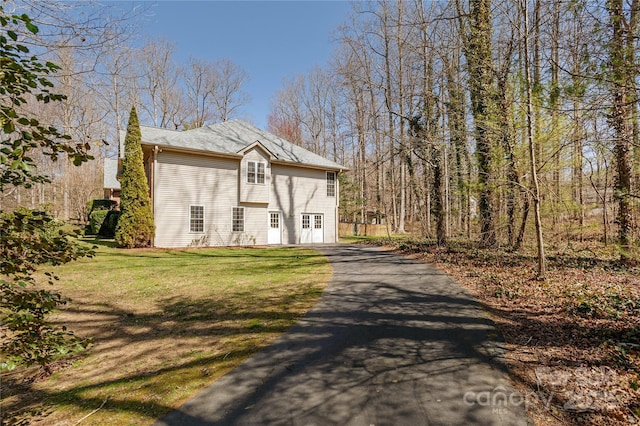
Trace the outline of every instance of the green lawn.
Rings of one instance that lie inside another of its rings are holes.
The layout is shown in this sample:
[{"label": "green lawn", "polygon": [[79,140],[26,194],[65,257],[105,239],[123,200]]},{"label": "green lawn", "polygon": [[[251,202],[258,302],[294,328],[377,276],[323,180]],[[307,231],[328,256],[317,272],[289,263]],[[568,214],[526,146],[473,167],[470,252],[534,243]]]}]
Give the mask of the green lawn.
[{"label": "green lawn", "polygon": [[318,299],[331,275],[331,269],[325,257],[311,250],[300,248],[231,248],[175,250],[123,250],[101,243],[95,259],[86,259],[54,269],[61,279],[56,288],[72,301],[54,317],[79,335],[94,338],[94,344],[71,365],[62,369],[46,380],[30,384],[20,382],[25,371],[5,373],[2,378],[2,415],[6,418],[35,420],[44,418],[46,423],[74,423],[88,415],[82,424],[149,424],[267,345],[299,319]]},{"label": "green lawn", "polygon": [[392,234],[390,238],[386,236],[354,236],[356,235],[342,236],[340,238],[340,242],[347,244],[357,244],[361,243],[366,244],[380,244],[386,242],[392,242],[409,238],[407,234]]}]

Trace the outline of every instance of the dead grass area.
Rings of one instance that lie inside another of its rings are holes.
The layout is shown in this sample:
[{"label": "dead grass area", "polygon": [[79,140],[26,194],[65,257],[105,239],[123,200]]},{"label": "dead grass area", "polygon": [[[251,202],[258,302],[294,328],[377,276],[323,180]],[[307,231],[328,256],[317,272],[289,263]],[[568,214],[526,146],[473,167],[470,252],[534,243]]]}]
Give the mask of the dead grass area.
[{"label": "dead grass area", "polygon": [[84,260],[55,269],[61,280],[56,289],[72,300],[55,316],[55,321],[66,326],[80,336],[92,338],[94,342],[86,352],[70,362],[59,364],[57,372],[50,377],[39,380],[34,370],[18,370],[1,375],[2,407],[0,412],[3,424],[109,424],[149,424],[272,342],[302,316],[320,296],[331,275],[330,267],[325,257],[311,250],[292,248],[261,249],[123,250],[101,248],[96,258]]},{"label": "dead grass area", "polygon": [[392,243],[395,249],[412,254],[437,266],[466,288],[485,306],[504,335],[508,349],[508,367],[519,391],[527,405],[527,412],[537,425],[627,425],[640,423],[640,355],[640,269],[623,267],[614,260],[614,256],[588,249],[562,253],[551,253],[548,258],[548,275],[545,281],[535,281],[536,260],[532,255],[493,250],[480,250],[468,243],[451,243],[448,248],[438,248],[431,244],[404,241]]}]

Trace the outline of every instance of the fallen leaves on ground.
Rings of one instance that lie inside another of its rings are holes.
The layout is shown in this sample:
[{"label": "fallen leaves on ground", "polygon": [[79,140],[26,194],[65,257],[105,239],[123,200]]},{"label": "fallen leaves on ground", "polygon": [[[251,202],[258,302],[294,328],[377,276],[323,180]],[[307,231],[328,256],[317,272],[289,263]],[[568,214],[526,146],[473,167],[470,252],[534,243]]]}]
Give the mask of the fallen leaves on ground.
[{"label": "fallen leaves on ground", "polygon": [[640,424],[640,270],[622,266],[614,259],[598,258],[595,254],[587,257],[570,254],[553,254],[548,257],[547,280],[536,280],[536,259],[532,256],[497,250],[481,250],[468,243],[450,244],[446,249],[425,243],[405,242],[393,246],[398,250],[415,255],[435,265],[455,279],[478,299],[490,313],[503,334],[509,351],[507,359],[509,369],[519,391],[524,397],[528,413],[537,425],[619,425]]}]

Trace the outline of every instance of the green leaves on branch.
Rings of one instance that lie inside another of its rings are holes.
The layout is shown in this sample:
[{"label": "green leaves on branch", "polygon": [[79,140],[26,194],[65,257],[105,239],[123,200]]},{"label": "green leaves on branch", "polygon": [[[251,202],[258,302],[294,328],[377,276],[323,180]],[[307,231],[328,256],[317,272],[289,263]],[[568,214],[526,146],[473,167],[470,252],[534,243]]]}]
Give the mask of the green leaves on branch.
[{"label": "green leaves on branch", "polygon": [[63,223],[54,219],[49,213],[42,211],[36,211],[20,208],[13,212],[0,214],[0,276],[14,277],[13,281],[23,281],[30,282],[34,279],[31,276],[40,265],[46,265],[57,266],[93,254],[92,250],[79,246],[74,238],[78,236],[78,232],[68,231],[64,229]]},{"label": "green leaves on branch", "polygon": [[64,95],[49,92],[54,84],[46,77],[61,68],[49,61],[43,63],[34,56],[28,56],[29,50],[25,45],[17,43],[19,38],[17,28],[21,25],[34,35],[39,31],[27,15],[6,15],[1,5],[0,8],[0,90],[0,193],[6,185],[29,187],[32,182],[49,182],[47,175],[38,174],[34,160],[27,154],[34,149],[41,149],[42,154],[56,161],[61,154],[66,154],[76,165],[93,158],[88,153],[90,145],[86,143],[71,144],[71,137],[60,132],[54,127],[42,124],[38,119],[19,114],[18,108],[32,100],[45,103],[67,99]]},{"label": "green leaves on branch", "polygon": [[37,290],[5,281],[0,281],[0,307],[7,312],[3,319],[8,330],[10,339],[5,341],[1,348],[4,358],[0,363],[0,369],[11,369],[19,364],[29,365],[38,364],[46,370],[51,362],[56,360],[65,355],[83,350],[91,341],[81,339],[68,332],[65,327],[57,328],[44,318],[59,306],[66,303],[58,293],[42,290]]},{"label": "green leaves on branch", "polygon": [[[0,369],[11,368],[19,364],[39,364],[45,371],[49,371],[49,364],[65,354],[83,349],[89,341],[77,338],[64,327],[58,328],[46,319],[52,311],[66,302],[59,293],[36,287],[33,275],[39,267],[60,265],[85,256],[91,256],[93,252],[78,245],[74,233],[67,230],[47,212],[19,209],[10,213],[0,213],[0,318],[3,324],[0,351]],[[65,99],[64,95],[51,93],[52,84],[46,77],[60,68],[51,62],[42,63],[34,56],[28,56],[29,49],[18,42],[19,26],[34,34],[39,31],[27,15],[6,15],[0,5],[0,194],[6,185],[28,187],[35,182],[48,182],[48,176],[38,173],[35,162],[30,156],[30,151],[38,150],[41,154],[54,160],[64,153],[77,165],[92,158],[88,154],[89,144],[71,144],[71,137],[60,132],[54,127],[42,124],[37,118],[27,116],[21,107],[29,102],[46,103]],[[52,284],[58,277],[47,272],[48,284]]]},{"label": "green leaves on branch", "polygon": [[[0,281],[0,316],[8,331],[0,348],[3,358],[0,362],[0,368],[10,368],[18,364],[38,364],[46,370],[51,362],[68,353],[78,351],[86,347],[89,341],[77,338],[65,328],[59,329],[46,319],[47,315],[66,302],[60,294],[48,290],[35,288],[33,274],[38,267],[47,265],[52,266],[60,265],[85,256],[93,256],[93,251],[78,245],[76,241],[77,233],[64,230],[64,224],[55,220],[48,212],[19,209],[14,212],[0,214],[0,276],[7,277]],[[50,285],[59,278],[50,273],[45,273]]]},{"label": "green leaves on branch", "polygon": [[[0,26],[4,27],[11,23],[16,24],[23,23],[29,32],[35,34],[39,31],[37,26],[32,23],[30,18],[27,14],[7,16],[3,14],[3,9],[0,5]],[[17,38],[13,32],[14,36],[11,38],[15,41]]]}]

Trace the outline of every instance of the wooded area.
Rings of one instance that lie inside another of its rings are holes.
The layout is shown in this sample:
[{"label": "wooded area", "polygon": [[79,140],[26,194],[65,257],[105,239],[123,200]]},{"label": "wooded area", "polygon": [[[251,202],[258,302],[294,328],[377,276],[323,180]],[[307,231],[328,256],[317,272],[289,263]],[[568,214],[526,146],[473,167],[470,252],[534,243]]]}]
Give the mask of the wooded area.
[{"label": "wooded area", "polygon": [[41,184],[26,188],[12,187],[0,194],[0,209],[9,210],[21,205],[31,207],[46,205],[62,220],[86,221],[88,200],[102,197],[103,158],[117,156],[119,152],[119,134],[126,129],[128,115],[132,106],[139,107],[141,124],[174,129],[186,129],[239,117],[240,109],[250,98],[241,88],[249,75],[226,57],[210,63],[193,57],[185,64],[179,64],[175,58],[175,47],[171,41],[163,39],[141,40],[136,33],[137,25],[143,25],[149,5],[132,5],[130,10],[121,4],[102,4],[98,2],[32,1],[4,1],[5,12],[9,14],[27,14],[39,29],[36,35],[15,27],[13,31],[38,57],[58,65],[60,69],[51,79],[58,93],[66,97],[60,101],[43,105],[30,98],[23,109],[39,117],[42,122],[72,136],[73,140],[92,145],[91,153],[97,160],[75,168],[66,161],[53,161],[37,152],[32,156],[40,172],[51,177],[52,184]]},{"label": "wooded area", "polygon": [[[336,52],[329,64],[289,78],[274,98],[268,130],[349,167],[340,177],[342,232],[363,235],[415,234],[421,238],[370,239],[432,263],[465,286],[497,323],[505,340],[505,366],[523,394],[541,397],[526,408],[536,424],[637,424],[640,418],[639,395],[640,299],[638,257],[640,194],[640,125],[638,121],[638,47],[640,0],[609,0],[605,2],[533,0],[423,2],[354,2],[352,13],[335,33]],[[0,199],[3,260],[2,307],[14,336],[26,329],[20,342],[3,350],[25,364],[41,364],[49,378],[51,361],[68,342],[78,352],[91,344],[44,318],[67,299],[34,286],[37,266],[62,264],[94,253],[80,245],[48,213],[21,208],[47,206],[58,219],[84,221],[88,200],[102,197],[102,160],[119,154],[118,134],[124,130],[131,106],[137,107],[141,124],[182,130],[241,116],[248,97],[242,87],[249,75],[228,59],[206,62],[194,57],[184,66],[176,61],[170,40],[143,41],[134,36],[146,9],[121,10],[116,3],[23,0],[3,2],[0,8],[0,89],[2,133]],[[36,404],[70,405],[65,393],[44,394],[17,373],[4,383],[14,401],[8,415],[47,416]],[[168,304],[159,311],[182,317],[185,308],[205,307],[207,315],[221,313],[205,299]],[[77,396],[86,386],[69,390],[75,404],[92,415],[109,399]],[[126,328],[142,317],[108,304],[118,325]],[[161,412],[149,411],[145,395],[137,410],[154,419]],[[289,273],[290,267],[269,266],[269,279],[280,280],[270,270]],[[205,326],[223,324],[197,316],[187,318]],[[73,284],[69,289],[84,298],[86,286]],[[94,306],[95,291],[89,291],[82,302]],[[179,282],[193,287],[192,269]],[[146,290],[142,299],[136,293],[125,302],[148,301]],[[123,406],[132,407],[131,394],[125,392]],[[143,273],[167,264],[135,268]],[[0,369],[14,369],[12,361],[0,363]],[[246,269],[227,267],[229,271],[246,275]],[[60,284],[52,273],[45,274],[49,282]],[[125,374],[141,375],[137,365]],[[158,337],[145,331],[135,338]],[[104,328],[114,330],[110,315]],[[86,317],[95,325],[95,310]],[[255,322],[241,327],[256,331]],[[108,262],[122,262],[120,253]],[[291,258],[298,267],[301,254]]]},{"label": "wooded area", "polygon": [[[638,1],[560,2],[543,0],[415,2],[356,2],[350,15],[334,35],[336,51],[330,63],[288,78],[273,99],[268,130],[349,167],[341,182],[341,215],[344,222],[387,224],[392,233],[414,232],[443,243],[451,237],[478,240],[483,247],[501,246],[518,250],[523,244],[536,242],[542,260],[544,233],[561,234],[565,240],[590,239],[619,244],[621,258],[632,259],[640,234],[637,226],[640,158],[637,77]],[[92,3],[40,2],[8,2],[6,8],[27,12],[42,31],[25,35],[37,53],[62,67],[55,79],[56,89],[68,98],[55,104],[31,105],[44,122],[94,146],[94,157],[116,156],[119,135],[132,103],[139,107],[141,124],[176,129],[185,129],[241,116],[249,97],[242,87],[250,76],[226,57],[210,63],[194,57],[186,65],[176,62],[174,45],[168,40],[140,41],[133,36],[144,10],[124,11]],[[66,219],[84,219],[87,200],[101,197],[102,167],[99,160],[77,168],[42,157],[38,166],[53,177],[54,185],[4,191],[0,200],[3,210],[18,205],[50,204],[58,217]],[[542,262],[538,274],[545,276]]]},{"label": "wooded area", "polygon": [[275,99],[269,129],[352,168],[343,184],[342,216],[345,221],[377,223],[388,221],[393,232],[402,233],[409,228],[442,243],[449,237],[477,238],[485,248],[498,245],[519,249],[527,237],[542,249],[543,232],[563,232],[566,239],[597,239],[605,243],[620,242],[621,256],[626,258],[639,237],[637,228],[640,149],[638,142],[637,62],[638,2],[524,1],[496,2],[477,0],[468,2],[358,2],[351,17],[336,33],[338,45],[332,64],[290,80]]}]

